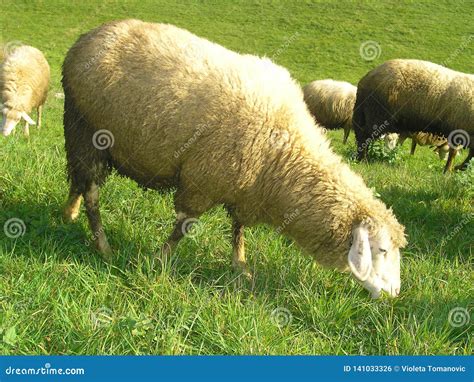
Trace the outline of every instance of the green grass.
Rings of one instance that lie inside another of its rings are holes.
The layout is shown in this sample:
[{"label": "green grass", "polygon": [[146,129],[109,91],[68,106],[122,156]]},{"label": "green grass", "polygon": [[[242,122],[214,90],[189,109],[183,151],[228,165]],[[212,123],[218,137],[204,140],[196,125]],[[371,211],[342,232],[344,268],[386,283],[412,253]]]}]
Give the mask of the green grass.
[{"label": "green grass", "polygon": [[[373,301],[349,276],[315,266],[294,244],[266,226],[246,229],[247,251],[255,276],[252,284],[241,281],[231,270],[230,222],[221,208],[206,213],[196,237],[183,240],[172,263],[153,273],[150,258],[170,232],[173,220],[172,196],[139,189],[132,181],[113,175],[103,189],[101,198],[104,223],[116,257],[115,266],[106,265],[86,244],[91,236],[83,213],[77,224],[63,225],[60,211],[67,195],[62,127],[62,100],[54,96],[60,91],[60,66],[67,50],[79,35],[107,20],[131,17],[176,24],[237,51],[266,55],[288,68],[302,84],[314,79],[331,77],[356,83],[365,72],[388,59],[397,57],[418,58],[444,63],[457,70],[472,72],[473,43],[464,43],[472,31],[473,4],[468,2],[286,2],[203,2],[135,1],[68,2],[3,0],[0,11],[3,41],[22,41],[44,50],[52,68],[52,82],[42,132],[32,129],[29,142],[19,133],[0,142],[0,227],[10,218],[22,218],[27,229],[23,236],[11,240],[0,231],[0,354],[469,354],[473,351],[471,314],[474,307],[473,246],[474,235],[472,174],[442,176],[443,163],[427,148],[418,148],[416,155],[410,157],[406,143],[396,163],[350,164],[380,196],[407,228],[409,244],[403,253],[401,298]],[[369,40],[376,41],[382,49],[379,57],[369,63],[358,54],[361,43]],[[341,145],[342,131],[330,133],[336,151],[349,160],[354,145],[353,136],[348,146]],[[455,328],[448,321],[449,312],[455,307],[469,310],[466,324]]]}]

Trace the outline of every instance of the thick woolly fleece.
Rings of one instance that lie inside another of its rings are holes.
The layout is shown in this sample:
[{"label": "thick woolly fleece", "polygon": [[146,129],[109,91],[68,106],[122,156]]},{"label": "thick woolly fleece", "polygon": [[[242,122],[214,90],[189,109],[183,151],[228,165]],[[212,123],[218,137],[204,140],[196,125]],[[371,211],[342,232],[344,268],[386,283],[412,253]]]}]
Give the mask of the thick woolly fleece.
[{"label": "thick woolly fleece", "polygon": [[[458,72],[433,63],[419,60],[397,59],[388,61],[367,73],[360,81],[358,85],[356,104],[354,110],[353,125],[360,151],[363,144],[376,133],[378,135],[388,132],[426,132],[448,137],[453,130],[464,130],[463,136],[458,135],[454,143],[465,143],[470,141],[470,158],[474,149],[474,75]],[[384,131],[378,131],[382,125]]]},{"label": "thick woolly fleece", "polygon": [[[145,187],[157,188],[175,186],[177,190],[175,200],[176,210],[196,217],[218,204],[226,205],[240,222],[246,226],[262,223],[270,224],[291,237],[320,263],[346,270],[352,227],[361,222],[368,222],[372,235],[386,224],[395,246],[402,247],[406,244],[403,227],[381,201],[377,200],[361,179],[333,153],[322,129],[316,126],[304,103],[301,89],[284,68],[252,55],[240,55],[171,25],[146,23],[135,19],[106,24],[82,36],[68,52],[63,68],[66,114],[83,119],[87,124],[64,124],[69,175],[76,184],[103,179],[89,169],[107,168],[96,164],[80,165],[85,160],[106,162]],[[90,154],[95,148],[89,140],[100,128],[112,132],[114,144],[106,150]]]},{"label": "thick woolly fleece", "polygon": [[352,115],[356,97],[357,88],[353,85],[347,82],[337,81],[329,79],[317,80],[308,84],[303,88],[304,98],[309,110],[314,117],[316,122],[328,129],[335,129],[342,128],[347,124],[350,128],[352,124]]},{"label": "thick woolly fleece", "polygon": [[37,108],[45,103],[47,96],[50,77],[50,70],[49,65],[41,51],[31,46],[23,45],[15,48],[4,57],[4,61],[0,65],[0,87],[2,104],[9,109],[29,114],[32,110]]},{"label": "thick woolly fleece", "polygon": [[447,139],[444,137],[437,135],[429,133],[417,132],[419,133],[416,133],[410,134],[411,139],[415,141],[418,145],[423,146],[429,145],[432,146],[436,146],[436,147],[444,145],[447,143]]}]

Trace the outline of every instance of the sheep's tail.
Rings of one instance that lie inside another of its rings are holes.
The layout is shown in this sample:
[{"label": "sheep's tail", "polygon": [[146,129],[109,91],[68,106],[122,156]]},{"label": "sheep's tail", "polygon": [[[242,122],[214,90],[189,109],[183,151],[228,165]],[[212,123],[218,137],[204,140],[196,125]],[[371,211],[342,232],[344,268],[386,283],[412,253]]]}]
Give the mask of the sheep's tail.
[{"label": "sheep's tail", "polygon": [[64,129],[68,179],[76,192],[83,194],[89,187],[92,182],[98,185],[103,184],[111,169],[110,159],[110,155],[107,149],[101,150],[94,142],[94,137],[95,130],[78,108],[70,89],[67,84],[67,80],[63,77],[64,99]]}]

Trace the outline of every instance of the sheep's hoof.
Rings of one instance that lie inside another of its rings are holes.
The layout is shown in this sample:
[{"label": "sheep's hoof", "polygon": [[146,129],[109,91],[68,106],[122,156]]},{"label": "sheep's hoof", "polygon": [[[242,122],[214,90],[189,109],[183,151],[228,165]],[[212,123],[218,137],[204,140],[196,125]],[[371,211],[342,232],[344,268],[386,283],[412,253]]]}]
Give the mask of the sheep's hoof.
[{"label": "sheep's hoof", "polygon": [[233,263],[233,267],[234,271],[238,273],[240,277],[241,276],[242,276],[246,279],[252,282],[253,276],[248,267],[246,263],[241,261],[239,261]]},{"label": "sheep's hoof", "polygon": [[462,171],[466,170],[468,166],[466,165],[468,164],[461,164],[454,167],[455,172],[456,171]]},{"label": "sheep's hoof", "polygon": [[66,223],[71,223],[75,221],[78,217],[80,212],[79,209],[75,209],[70,207],[68,207],[64,209],[63,214],[63,221]]},{"label": "sheep's hoof", "polygon": [[156,255],[159,258],[163,261],[165,261],[171,257],[173,250],[172,246],[170,243],[166,242],[161,247],[159,251]]},{"label": "sheep's hoof", "polygon": [[103,258],[107,263],[111,263],[112,262],[112,258],[113,252],[110,246],[106,240],[105,241],[101,241],[97,240],[96,243],[96,248]]},{"label": "sheep's hoof", "polygon": [[154,253],[153,262],[153,268],[158,269],[160,268],[160,263],[162,267],[167,265],[171,260],[173,252],[173,246],[169,243],[167,242],[162,245],[158,251]]}]

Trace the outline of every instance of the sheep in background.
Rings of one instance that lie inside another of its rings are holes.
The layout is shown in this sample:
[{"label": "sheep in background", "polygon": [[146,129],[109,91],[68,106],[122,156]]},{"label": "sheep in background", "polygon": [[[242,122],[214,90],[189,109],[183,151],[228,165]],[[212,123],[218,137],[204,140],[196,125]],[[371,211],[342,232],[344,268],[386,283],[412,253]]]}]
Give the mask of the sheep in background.
[{"label": "sheep in background", "polygon": [[315,124],[304,102],[301,89],[284,68],[252,55],[240,55],[174,26],[128,20],[108,23],[81,36],[68,52],[63,65],[63,83],[65,98],[64,127],[68,174],[71,184],[65,215],[67,221],[77,218],[82,195],[97,249],[110,261],[111,249],[102,225],[99,208],[99,191],[112,167],[146,187],[159,190],[176,188],[175,203],[177,218],[173,231],[163,249],[163,256],[169,256],[194,220],[216,205],[225,205],[233,220],[233,264],[240,271],[247,273],[243,234],[244,226],[266,223],[292,238],[321,264],[351,272],[375,298],[384,290],[394,297],[400,292],[400,248],[406,244],[403,226],[398,223],[394,215],[331,149],[324,131]]},{"label": "sheep in background", "polygon": [[440,160],[444,160],[448,154],[449,149],[449,145],[447,139],[441,136],[429,133],[419,132],[415,133],[403,133],[399,134],[395,133],[390,133],[385,135],[381,137],[385,140],[385,142],[387,149],[393,150],[398,143],[401,147],[407,138],[411,138],[412,142],[411,147],[410,154],[414,156],[415,150],[417,145],[424,146],[429,146],[433,148],[435,152],[439,155]]},{"label": "sheep in background", "polygon": [[[412,141],[410,153],[412,155],[414,155],[417,145],[424,146],[428,145],[434,148],[434,152],[436,152],[441,160],[445,160],[447,156],[450,149],[449,143],[446,138],[441,136],[429,133],[421,132],[414,133],[408,134]],[[400,144],[402,144],[407,137],[405,134],[401,139]]]},{"label": "sheep in background", "polygon": [[329,79],[314,81],[306,85],[303,90],[304,94],[304,98],[309,110],[315,119],[317,123],[328,129],[333,129],[344,128],[344,133],[343,144],[345,144],[349,136],[352,125],[352,115],[356,97],[357,88],[353,85],[347,82],[337,81]]},{"label": "sheep in background", "polygon": [[[37,49],[30,46],[25,45],[16,47],[10,52],[6,52],[3,62],[0,65],[0,87],[3,119],[2,124],[3,135],[8,136],[13,130],[17,124],[22,118],[25,122],[24,134],[29,137],[29,125],[37,124],[38,129],[41,127],[41,118],[43,105],[46,101],[50,76],[50,68],[43,54]],[[37,122],[35,123],[29,114],[33,109],[37,109]]]},{"label": "sheep in background", "polygon": [[[474,75],[462,73],[426,61],[397,59],[388,61],[366,74],[359,82],[353,120],[353,126],[358,145],[358,159],[364,159],[367,154],[367,148],[371,141],[386,132],[405,133],[416,131],[426,132],[447,137],[451,147],[456,148],[460,145],[469,148],[469,153],[463,164],[456,168],[465,169],[474,153]],[[451,163],[449,159],[447,165]]]},{"label": "sheep in background", "polygon": [[399,144],[399,138],[400,140],[399,134],[395,133],[391,133],[383,135],[379,138],[384,139],[385,143],[385,147],[389,150],[394,150],[397,145],[398,142]]},{"label": "sheep in background", "polygon": [[[461,148],[459,147],[455,148],[451,148],[446,138],[434,134],[421,132],[415,133],[400,133],[402,134],[392,133],[386,134],[384,137],[386,147],[390,150],[392,150],[396,147],[397,143],[401,146],[407,138],[411,138],[412,141],[410,153],[413,156],[417,145],[424,146],[428,145],[435,150],[432,150],[438,154],[440,160],[444,160],[448,157],[448,153],[450,154],[449,158],[454,158]],[[452,164],[452,159],[446,165],[444,172],[451,170]]]}]

